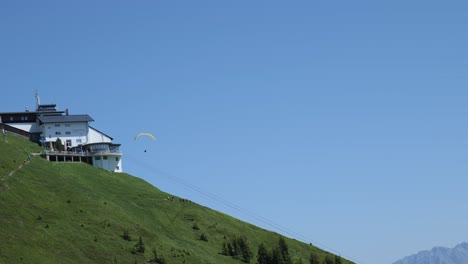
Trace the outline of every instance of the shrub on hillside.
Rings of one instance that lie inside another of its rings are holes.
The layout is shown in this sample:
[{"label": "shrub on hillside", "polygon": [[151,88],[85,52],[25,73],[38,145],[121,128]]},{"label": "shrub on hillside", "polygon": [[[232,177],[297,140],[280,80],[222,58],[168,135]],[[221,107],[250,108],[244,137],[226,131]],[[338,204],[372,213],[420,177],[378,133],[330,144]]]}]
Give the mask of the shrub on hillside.
[{"label": "shrub on hillside", "polygon": [[64,147],[62,142],[60,138],[57,138],[56,143],[56,147],[57,151],[64,151]]},{"label": "shrub on hillside", "polygon": [[141,253],[142,255],[145,251],[145,247],[141,236],[140,236],[138,241],[135,245],[133,250],[132,251],[133,254]]},{"label": "shrub on hillside", "polygon": [[153,247],[152,254],[153,255],[152,258],[147,262],[151,263],[162,264],[166,264],[166,260],[165,260],[164,256],[160,255],[158,255],[156,249],[154,248]]},{"label": "shrub on hillside", "polygon": [[271,257],[268,251],[264,245],[265,244],[261,243],[258,248],[257,255],[257,260],[258,264],[268,264],[272,263]]},{"label": "shrub on hillside", "polygon": [[203,233],[202,233],[200,237],[200,240],[207,242],[208,240],[207,236]]},{"label": "shrub on hillside", "polygon": [[[257,253],[257,262],[260,264],[291,264],[293,263],[289,253],[289,250],[286,242],[284,238],[280,236],[278,243],[279,244],[270,251],[262,244],[260,244]],[[315,262],[312,264],[316,264]],[[299,260],[302,261],[302,259]]]},{"label": "shrub on hillside", "polygon": [[335,264],[334,258],[330,255],[328,255],[325,257],[324,264]]},{"label": "shrub on hillside", "polygon": [[289,253],[288,247],[284,238],[282,237],[281,236],[278,242],[278,247],[282,262],[282,263],[287,264],[292,264],[292,261],[290,256]]},{"label": "shrub on hillside", "polygon": [[129,230],[124,230],[122,236],[121,236],[124,240],[129,241],[131,241],[131,237],[128,231]]},{"label": "shrub on hillside", "polygon": [[309,259],[309,264],[320,264],[320,260],[317,254],[315,253],[311,253]]},{"label": "shrub on hillside", "polygon": [[252,253],[249,247],[249,245],[247,241],[247,238],[243,237],[240,237],[236,238],[231,239],[231,241],[227,242],[223,242],[221,252],[224,255],[233,257],[241,260],[246,263],[250,263],[252,257]]}]

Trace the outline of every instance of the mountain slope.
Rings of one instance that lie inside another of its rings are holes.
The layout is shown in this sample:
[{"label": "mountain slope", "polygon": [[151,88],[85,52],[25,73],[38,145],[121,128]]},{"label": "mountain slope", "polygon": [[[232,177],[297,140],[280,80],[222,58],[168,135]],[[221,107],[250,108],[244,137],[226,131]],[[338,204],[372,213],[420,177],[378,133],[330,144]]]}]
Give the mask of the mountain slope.
[{"label": "mountain slope", "polygon": [[[39,147],[24,139],[9,135],[8,142],[0,141],[0,263],[143,263],[151,258],[153,248],[166,259],[167,263],[241,263],[240,260],[220,254],[223,243],[241,234],[246,237],[253,255],[252,263],[256,263],[256,254],[259,244],[264,243],[269,250],[276,246],[280,236],[276,234],[191,202],[180,201],[177,197],[169,199],[172,195],[163,192],[141,179],[125,174],[118,174],[95,168],[86,164],[72,163],[53,163],[33,155],[30,163],[24,162],[29,153],[41,151]],[[291,239],[286,239],[290,254],[295,264],[301,260],[306,263],[310,254],[314,252],[323,259],[330,254],[310,245]],[[140,236],[147,250],[142,254],[131,253]],[[131,235],[131,241],[123,239],[124,231]],[[203,233],[208,241],[199,240]],[[342,263],[352,263],[344,259]]]},{"label": "mountain slope", "polygon": [[468,263],[468,243],[461,243],[453,248],[435,247],[429,251],[422,251],[418,253],[404,258],[394,263],[395,264],[464,264]]}]

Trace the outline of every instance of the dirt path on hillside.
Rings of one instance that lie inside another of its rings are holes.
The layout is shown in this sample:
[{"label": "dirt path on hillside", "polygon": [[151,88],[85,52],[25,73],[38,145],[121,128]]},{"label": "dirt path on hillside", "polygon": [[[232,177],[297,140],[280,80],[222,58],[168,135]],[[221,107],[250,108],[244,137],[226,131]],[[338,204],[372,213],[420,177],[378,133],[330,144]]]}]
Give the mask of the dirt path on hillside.
[{"label": "dirt path on hillside", "polygon": [[21,169],[26,165],[29,164],[29,161],[26,161],[20,165],[19,166],[19,167],[9,172],[8,174],[0,176],[0,191],[4,190],[8,190],[9,189],[8,185],[3,182],[10,177],[14,175],[13,174]]}]

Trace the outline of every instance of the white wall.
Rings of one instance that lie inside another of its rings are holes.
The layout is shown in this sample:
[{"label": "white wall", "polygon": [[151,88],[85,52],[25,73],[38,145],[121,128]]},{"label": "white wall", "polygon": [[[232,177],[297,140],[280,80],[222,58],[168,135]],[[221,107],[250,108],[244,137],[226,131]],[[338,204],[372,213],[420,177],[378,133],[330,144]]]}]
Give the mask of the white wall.
[{"label": "white wall", "polygon": [[93,156],[93,166],[105,169],[110,171],[117,172],[122,172],[122,168],[121,155],[100,155],[102,154]]},{"label": "white wall", "polygon": [[32,123],[4,123],[6,124],[13,127],[17,128],[30,133],[37,133],[41,132],[41,129],[39,125],[35,122],[30,122]]},{"label": "white wall", "polygon": [[89,143],[97,143],[104,142],[111,143],[112,141],[113,140],[109,137],[92,128],[93,127],[89,127],[88,142]]},{"label": "white wall", "polygon": [[[71,146],[74,147],[78,145],[87,143],[88,139],[88,122],[77,122],[73,123],[52,123],[42,124],[42,134],[45,138],[46,142],[55,142],[59,137],[65,146],[66,140],[71,140]],[[58,135],[55,133],[61,133]]]},{"label": "white wall", "polygon": [[[66,145],[66,141],[71,139],[71,148],[81,144],[102,143],[113,143],[111,138],[88,126],[88,122],[76,122],[74,123],[52,123],[42,124],[42,136],[44,136],[47,142],[55,142],[59,137],[65,147]],[[102,153],[93,155],[93,166],[98,167],[115,172],[122,172],[122,165],[121,154],[117,153],[112,153],[106,154]],[[108,157],[105,160],[104,157]],[[59,135],[56,134],[58,131]]]}]

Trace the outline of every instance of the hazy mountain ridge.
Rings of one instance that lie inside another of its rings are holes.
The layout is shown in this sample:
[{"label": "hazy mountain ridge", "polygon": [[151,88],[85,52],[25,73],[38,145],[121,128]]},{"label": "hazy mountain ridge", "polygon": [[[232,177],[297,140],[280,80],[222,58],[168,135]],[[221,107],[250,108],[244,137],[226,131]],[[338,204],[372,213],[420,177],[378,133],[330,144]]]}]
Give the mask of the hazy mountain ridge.
[{"label": "hazy mountain ridge", "polygon": [[468,264],[468,242],[464,242],[452,248],[440,247],[435,247],[430,250],[421,251],[416,254],[406,257],[393,263],[394,264]]}]

